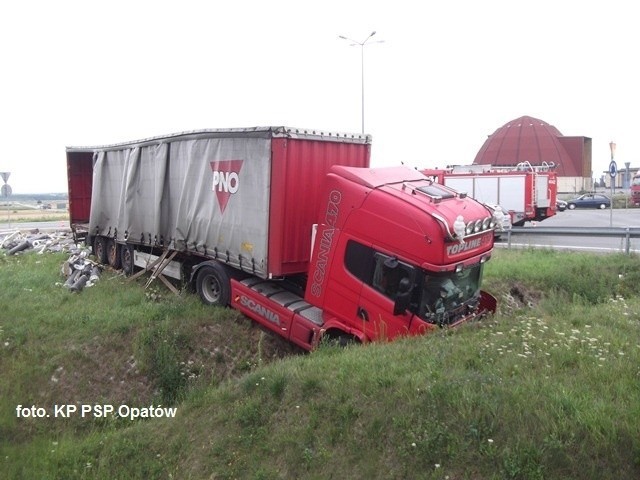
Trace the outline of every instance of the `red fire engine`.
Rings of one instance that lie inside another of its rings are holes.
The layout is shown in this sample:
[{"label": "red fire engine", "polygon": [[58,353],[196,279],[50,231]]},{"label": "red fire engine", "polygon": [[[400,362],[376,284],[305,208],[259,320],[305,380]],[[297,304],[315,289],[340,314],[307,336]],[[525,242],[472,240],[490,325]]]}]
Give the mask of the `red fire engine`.
[{"label": "red fire engine", "polygon": [[461,192],[467,192],[471,197],[484,204],[501,206],[504,212],[510,214],[513,225],[520,226],[529,221],[540,221],[556,214],[557,179],[554,165],[545,163],[538,165],[533,165],[528,162],[524,162],[514,166],[471,165],[465,166],[452,166],[445,169],[427,169],[421,171],[427,176],[442,184]]}]

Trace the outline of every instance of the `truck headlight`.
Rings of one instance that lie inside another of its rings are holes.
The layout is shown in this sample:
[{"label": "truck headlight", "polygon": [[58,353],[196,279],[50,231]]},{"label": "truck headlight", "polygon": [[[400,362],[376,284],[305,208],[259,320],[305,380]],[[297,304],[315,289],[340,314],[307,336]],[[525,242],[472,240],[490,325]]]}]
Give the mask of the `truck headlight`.
[{"label": "truck headlight", "polygon": [[474,225],[475,225],[474,221],[469,221],[471,222],[467,223],[465,231],[466,235],[471,235],[474,231]]}]

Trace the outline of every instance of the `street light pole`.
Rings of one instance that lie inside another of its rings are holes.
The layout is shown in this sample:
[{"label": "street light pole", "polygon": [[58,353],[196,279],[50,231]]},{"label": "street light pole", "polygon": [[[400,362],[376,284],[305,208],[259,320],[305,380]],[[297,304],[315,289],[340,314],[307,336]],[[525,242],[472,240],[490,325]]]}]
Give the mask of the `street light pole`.
[{"label": "street light pole", "polygon": [[[366,133],[365,132],[365,100],[364,77],[364,48],[367,43],[376,33],[376,31],[372,31],[367,38],[363,41],[359,42],[345,36],[340,35],[339,38],[345,40],[352,42],[349,46],[360,46],[361,50],[361,124],[362,134]],[[383,40],[372,42],[373,43],[382,43],[385,41]]]}]

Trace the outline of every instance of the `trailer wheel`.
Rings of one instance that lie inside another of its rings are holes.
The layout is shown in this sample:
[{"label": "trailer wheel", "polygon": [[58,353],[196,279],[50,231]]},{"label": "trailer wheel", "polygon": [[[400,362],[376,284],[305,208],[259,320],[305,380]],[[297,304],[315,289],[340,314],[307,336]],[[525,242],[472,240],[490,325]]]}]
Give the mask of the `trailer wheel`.
[{"label": "trailer wheel", "polygon": [[121,268],[121,256],[120,247],[117,242],[113,239],[108,239],[106,243],[106,249],[108,264],[112,267],[117,270]]},{"label": "trailer wheel", "polygon": [[106,238],[101,236],[96,236],[93,243],[93,251],[94,255],[97,259],[100,264],[107,264],[107,253]]},{"label": "trailer wheel", "polygon": [[135,265],[134,262],[134,251],[133,246],[129,245],[123,245],[120,249],[120,259],[121,267],[124,273],[128,276],[133,274]]},{"label": "trailer wheel", "polygon": [[212,264],[201,267],[197,273],[196,282],[196,290],[203,303],[210,305],[225,306],[229,305],[230,293],[230,280],[228,275],[224,268],[218,264]]}]

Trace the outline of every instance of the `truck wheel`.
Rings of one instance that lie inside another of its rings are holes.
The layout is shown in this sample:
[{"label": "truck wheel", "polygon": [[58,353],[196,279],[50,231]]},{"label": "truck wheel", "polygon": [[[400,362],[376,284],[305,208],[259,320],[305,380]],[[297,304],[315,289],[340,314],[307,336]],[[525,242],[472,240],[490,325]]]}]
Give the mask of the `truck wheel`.
[{"label": "truck wheel", "polygon": [[225,306],[229,305],[230,291],[230,280],[228,275],[224,268],[218,264],[214,264],[201,267],[196,278],[196,290],[203,303],[210,305]]},{"label": "truck wheel", "polygon": [[353,335],[348,334],[344,332],[338,331],[330,331],[325,334],[324,340],[327,344],[340,347],[345,347],[361,343],[360,339]]},{"label": "truck wheel", "polygon": [[133,274],[135,266],[134,261],[134,251],[133,246],[129,245],[123,245],[120,249],[120,259],[121,267],[124,273],[128,276]]},{"label": "truck wheel", "polygon": [[108,264],[112,267],[117,270],[121,268],[121,258],[120,247],[114,239],[108,239],[106,243],[106,248],[107,258]]},{"label": "truck wheel", "polygon": [[95,256],[100,264],[107,264],[107,255],[106,238],[101,236],[96,236],[93,243],[93,252]]}]

